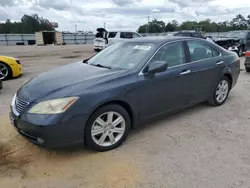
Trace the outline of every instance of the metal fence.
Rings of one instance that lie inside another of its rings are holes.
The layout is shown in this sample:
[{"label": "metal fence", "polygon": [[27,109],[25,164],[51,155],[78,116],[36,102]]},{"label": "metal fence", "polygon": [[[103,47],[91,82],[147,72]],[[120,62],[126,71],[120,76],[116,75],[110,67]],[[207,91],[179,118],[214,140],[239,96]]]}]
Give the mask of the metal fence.
[{"label": "metal fence", "polygon": [[35,34],[0,34],[0,45],[17,45],[19,43],[25,43],[23,44],[28,45],[29,40],[30,41],[34,41],[35,39]]},{"label": "metal fence", "polygon": [[[36,41],[35,34],[0,34],[0,46],[3,45],[22,45],[35,44],[35,39]],[[63,34],[63,41],[67,44],[92,44],[94,39],[95,35],[76,34]]]},{"label": "metal fence", "polygon": [[63,34],[63,41],[67,44],[93,44],[93,41],[95,37],[95,35],[79,34]]},{"label": "metal fence", "polygon": [[[35,44],[35,34],[0,34],[0,46],[3,45],[16,45],[21,44],[26,45],[31,44]],[[83,34],[63,34],[63,41],[67,44],[93,44],[93,40],[95,37],[95,35]],[[219,37],[223,36],[227,33],[225,32],[217,32],[215,33],[207,33],[208,36],[212,36],[215,39]],[[163,33],[149,33],[145,34],[142,35],[146,36],[158,36],[162,34]]]}]

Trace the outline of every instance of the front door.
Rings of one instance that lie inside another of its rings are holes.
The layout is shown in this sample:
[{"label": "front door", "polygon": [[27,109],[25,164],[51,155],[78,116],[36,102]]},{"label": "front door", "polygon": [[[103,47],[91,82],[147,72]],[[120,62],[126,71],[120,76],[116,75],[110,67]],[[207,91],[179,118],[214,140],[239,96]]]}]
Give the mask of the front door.
[{"label": "front door", "polygon": [[150,61],[148,65],[152,64],[156,61],[167,61],[169,68],[164,72],[158,73],[151,75],[143,74],[139,75],[139,82],[138,95],[140,114],[142,119],[147,119],[151,117],[165,113],[184,107],[189,104],[189,100],[187,97],[188,89],[190,84],[190,79],[189,75],[190,71],[189,64],[185,64],[186,59],[182,42],[176,42],[164,45],[154,56]]}]

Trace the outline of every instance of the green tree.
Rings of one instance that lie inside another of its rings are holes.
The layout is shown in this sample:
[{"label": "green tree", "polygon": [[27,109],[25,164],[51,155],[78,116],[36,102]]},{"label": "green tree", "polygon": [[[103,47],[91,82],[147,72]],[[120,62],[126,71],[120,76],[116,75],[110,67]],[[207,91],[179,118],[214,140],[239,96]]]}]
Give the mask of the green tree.
[{"label": "green tree", "polygon": [[41,18],[36,14],[32,15],[25,15],[21,18],[21,22],[11,22],[8,18],[5,23],[1,24],[0,25],[0,33],[34,33],[38,31],[47,30],[53,30],[53,29],[50,23],[47,19]]},{"label": "green tree", "polygon": [[176,28],[173,24],[169,22],[166,26],[165,29],[166,32],[171,32],[175,31]]}]

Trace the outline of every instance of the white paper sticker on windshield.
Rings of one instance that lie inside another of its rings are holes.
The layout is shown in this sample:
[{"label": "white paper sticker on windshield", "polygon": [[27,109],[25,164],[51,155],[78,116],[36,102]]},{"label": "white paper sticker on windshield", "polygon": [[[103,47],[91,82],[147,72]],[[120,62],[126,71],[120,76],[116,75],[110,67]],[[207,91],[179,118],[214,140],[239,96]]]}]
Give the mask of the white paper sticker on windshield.
[{"label": "white paper sticker on windshield", "polygon": [[134,49],[145,50],[147,51],[151,49],[151,46],[140,45],[136,45],[134,48]]}]

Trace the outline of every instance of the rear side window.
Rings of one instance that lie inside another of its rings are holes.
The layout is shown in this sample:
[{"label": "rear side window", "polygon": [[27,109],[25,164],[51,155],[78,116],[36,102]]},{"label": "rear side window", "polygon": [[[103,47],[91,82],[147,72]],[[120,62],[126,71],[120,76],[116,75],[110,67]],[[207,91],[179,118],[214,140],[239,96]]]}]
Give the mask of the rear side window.
[{"label": "rear side window", "polygon": [[129,39],[133,38],[133,34],[130,32],[121,32],[120,37],[120,38]]},{"label": "rear side window", "polygon": [[187,45],[188,45],[191,57],[191,61],[198,61],[204,59],[211,58],[217,56],[219,56],[220,53],[215,49],[214,49],[210,46],[204,43],[197,41],[187,41]]},{"label": "rear side window", "polygon": [[135,38],[142,37],[140,35],[136,33],[132,33],[134,39]]},{"label": "rear side window", "polygon": [[212,51],[213,57],[219,56],[220,54],[221,53],[217,50],[211,47]]},{"label": "rear side window", "polygon": [[165,61],[167,62],[169,67],[171,67],[179,65],[184,64],[185,60],[185,57],[184,50],[183,46],[181,42],[176,42],[164,46],[158,51],[152,59],[151,62],[156,61]]},{"label": "rear side window", "polygon": [[110,32],[108,36],[108,38],[115,38],[115,37],[117,33],[118,32]]}]

